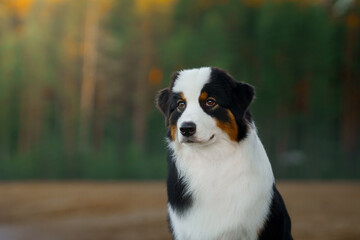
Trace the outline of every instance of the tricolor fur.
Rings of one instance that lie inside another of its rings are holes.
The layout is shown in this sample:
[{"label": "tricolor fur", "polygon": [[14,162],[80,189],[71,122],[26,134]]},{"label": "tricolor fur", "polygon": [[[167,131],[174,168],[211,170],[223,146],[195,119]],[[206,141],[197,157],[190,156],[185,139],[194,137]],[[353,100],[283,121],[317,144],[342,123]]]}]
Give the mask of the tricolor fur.
[{"label": "tricolor fur", "polygon": [[254,96],[254,91],[253,87],[245,83],[236,82],[230,75],[221,69],[205,67],[205,68],[185,70],[175,73],[170,87],[160,91],[157,97],[157,106],[164,116],[168,132],[167,140],[169,149],[168,160],[169,172],[167,181],[169,226],[175,240],[219,240],[292,239],[290,230],[291,226],[290,219],[280,194],[276,189],[271,166],[263,146],[257,135],[257,131],[248,108]]}]

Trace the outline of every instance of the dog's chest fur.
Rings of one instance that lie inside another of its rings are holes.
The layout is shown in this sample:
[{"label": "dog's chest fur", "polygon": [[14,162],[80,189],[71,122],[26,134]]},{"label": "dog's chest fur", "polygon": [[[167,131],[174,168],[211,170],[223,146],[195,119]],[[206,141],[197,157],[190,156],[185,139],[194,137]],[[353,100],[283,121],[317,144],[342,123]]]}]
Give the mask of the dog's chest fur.
[{"label": "dog's chest fur", "polygon": [[224,239],[228,240],[237,239],[241,236],[244,240],[257,239],[268,214],[272,196],[272,186],[274,181],[271,168],[264,149],[257,135],[254,127],[240,145],[235,142],[231,144],[227,141],[220,141],[210,147],[185,146],[172,142],[168,144],[173,153],[170,161],[174,161],[178,175],[178,179],[184,187],[184,195],[189,202],[185,208],[181,208],[169,201],[168,209],[172,229],[176,239],[213,240]]}]

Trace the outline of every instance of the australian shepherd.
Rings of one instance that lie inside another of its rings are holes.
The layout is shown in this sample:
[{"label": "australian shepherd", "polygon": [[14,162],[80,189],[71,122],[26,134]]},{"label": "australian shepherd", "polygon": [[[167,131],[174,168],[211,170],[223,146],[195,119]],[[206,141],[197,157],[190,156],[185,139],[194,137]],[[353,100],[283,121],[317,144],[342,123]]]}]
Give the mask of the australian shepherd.
[{"label": "australian shepherd", "polygon": [[249,111],[249,106],[254,96],[254,88],[248,84],[235,81],[233,77],[225,71],[218,68],[205,67],[196,69],[183,70],[173,74],[170,87],[160,91],[157,97],[157,107],[165,117],[165,123],[168,129],[167,139],[168,147],[168,175],[167,182],[169,227],[175,240],[253,240],[260,239],[287,240],[292,239],[291,232],[291,222],[283,200],[275,185],[273,173],[268,157],[258,136],[256,127]]}]

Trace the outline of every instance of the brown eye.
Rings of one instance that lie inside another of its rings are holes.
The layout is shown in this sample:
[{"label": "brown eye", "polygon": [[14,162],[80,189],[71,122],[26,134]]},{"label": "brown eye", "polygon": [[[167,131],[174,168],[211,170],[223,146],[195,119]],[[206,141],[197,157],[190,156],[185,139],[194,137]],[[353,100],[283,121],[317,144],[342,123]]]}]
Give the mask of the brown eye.
[{"label": "brown eye", "polygon": [[184,101],[180,100],[178,102],[178,107],[180,110],[184,109],[186,105]]},{"label": "brown eye", "polygon": [[215,99],[211,98],[208,98],[206,101],[206,105],[207,107],[211,107],[215,106],[216,102],[215,103]]}]

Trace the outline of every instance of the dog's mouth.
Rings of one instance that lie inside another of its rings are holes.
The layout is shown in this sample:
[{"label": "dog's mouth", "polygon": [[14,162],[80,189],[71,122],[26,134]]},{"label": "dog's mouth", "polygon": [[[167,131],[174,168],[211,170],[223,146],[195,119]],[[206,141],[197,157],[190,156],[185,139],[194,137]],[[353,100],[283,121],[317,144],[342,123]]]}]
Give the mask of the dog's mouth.
[{"label": "dog's mouth", "polygon": [[191,144],[196,143],[200,144],[203,143],[207,143],[211,141],[213,138],[214,140],[215,134],[213,134],[208,140],[204,141],[198,140],[194,138],[187,138],[182,141],[182,143],[186,143]]}]

